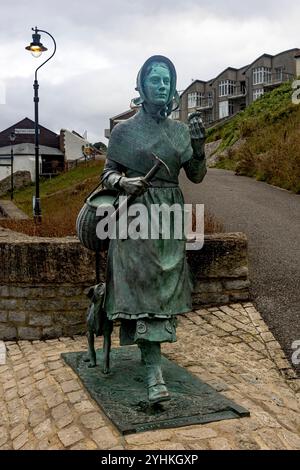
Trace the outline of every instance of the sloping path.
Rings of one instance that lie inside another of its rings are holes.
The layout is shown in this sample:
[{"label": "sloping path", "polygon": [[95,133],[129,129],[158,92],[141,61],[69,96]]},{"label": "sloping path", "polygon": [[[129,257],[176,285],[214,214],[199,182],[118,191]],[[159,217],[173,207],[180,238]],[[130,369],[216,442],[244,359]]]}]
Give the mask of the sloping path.
[{"label": "sloping path", "polygon": [[[201,203],[205,204],[205,209],[212,213],[219,219],[223,221],[226,231],[238,231],[245,232],[248,238],[249,246],[249,260],[250,276],[252,284],[251,291],[253,301],[276,338],[280,343],[290,361],[293,353],[292,345],[294,341],[300,340],[300,196],[247,177],[237,176],[231,171],[209,169],[204,180],[199,186],[189,182],[185,176],[180,179],[186,202]],[[300,366],[296,367],[300,373]]]},{"label": "sloping path", "polygon": [[2,214],[5,217],[10,219],[23,220],[29,219],[29,217],[21,210],[10,200],[0,200],[0,218]]}]

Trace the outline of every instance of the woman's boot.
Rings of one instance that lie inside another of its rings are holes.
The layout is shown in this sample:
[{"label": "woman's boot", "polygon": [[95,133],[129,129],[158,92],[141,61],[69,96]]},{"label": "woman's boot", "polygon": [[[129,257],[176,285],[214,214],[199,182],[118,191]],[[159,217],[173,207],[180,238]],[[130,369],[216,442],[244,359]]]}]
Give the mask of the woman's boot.
[{"label": "woman's boot", "polygon": [[141,351],[143,363],[145,367],[146,372],[146,376],[148,391],[148,398],[150,403],[156,403],[168,400],[170,399],[170,396],[166,386],[162,375],[161,364],[161,358],[160,343],[156,342],[144,341],[139,343]]}]

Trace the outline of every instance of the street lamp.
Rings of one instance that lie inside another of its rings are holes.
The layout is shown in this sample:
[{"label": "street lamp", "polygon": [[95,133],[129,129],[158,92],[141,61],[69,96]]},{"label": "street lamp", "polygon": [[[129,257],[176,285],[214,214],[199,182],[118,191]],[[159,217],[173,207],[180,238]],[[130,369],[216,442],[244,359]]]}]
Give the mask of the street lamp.
[{"label": "street lamp", "polygon": [[41,206],[40,201],[39,178],[39,133],[38,110],[38,102],[39,104],[38,90],[39,86],[37,78],[37,73],[39,69],[51,59],[54,55],[56,51],[56,42],[52,35],[46,31],[38,29],[37,27],[31,29],[35,32],[32,35],[32,42],[25,49],[31,52],[34,57],[37,58],[41,56],[42,52],[47,51],[47,48],[43,46],[40,40],[41,37],[39,33],[44,33],[51,37],[53,41],[54,45],[54,50],[51,56],[38,67],[35,72],[35,78],[33,86],[34,90],[34,103],[35,125],[35,187],[34,210],[34,217],[35,221],[41,221]]},{"label": "street lamp", "polygon": [[9,137],[11,145],[11,200],[13,200],[14,183],[13,178],[13,169],[14,157],[13,144],[16,138],[16,134],[13,132],[12,131]]}]

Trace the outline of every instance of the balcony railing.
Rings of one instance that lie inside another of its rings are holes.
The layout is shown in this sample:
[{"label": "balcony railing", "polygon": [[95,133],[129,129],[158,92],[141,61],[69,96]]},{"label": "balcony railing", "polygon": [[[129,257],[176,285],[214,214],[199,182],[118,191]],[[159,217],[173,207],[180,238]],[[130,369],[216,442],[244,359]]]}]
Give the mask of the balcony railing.
[{"label": "balcony railing", "polygon": [[281,84],[290,80],[294,77],[292,74],[285,72],[281,72],[283,73],[275,73],[268,76],[267,80],[264,80],[263,85],[266,88],[271,87],[275,87],[280,85]]},{"label": "balcony railing", "polygon": [[228,93],[228,97],[231,99],[236,99],[244,97],[247,95],[247,91],[246,87],[236,87]]},{"label": "balcony railing", "polygon": [[214,104],[214,102],[213,98],[207,97],[209,98],[203,98],[196,103],[195,107],[197,111],[204,111],[205,109],[209,109],[213,108]]}]

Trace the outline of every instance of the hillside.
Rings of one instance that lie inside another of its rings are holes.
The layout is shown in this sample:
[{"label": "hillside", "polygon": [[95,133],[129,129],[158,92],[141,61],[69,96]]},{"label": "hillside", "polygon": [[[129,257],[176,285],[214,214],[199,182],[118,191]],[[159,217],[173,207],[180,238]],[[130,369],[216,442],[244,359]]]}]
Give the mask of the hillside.
[{"label": "hillside", "polygon": [[[48,236],[52,237],[59,236],[75,235],[75,224],[78,213],[83,204],[86,197],[99,182],[100,175],[103,168],[103,162],[98,160],[79,164],[79,166],[54,178],[45,180],[41,180],[40,186],[41,204],[42,208],[43,220],[41,225],[35,225],[33,219],[23,221],[1,220],[1,225],[5,227],[31,235]],[[14,201],[16,205],[32,218],[32,197],[34,193],[34,184],[29,187],[16,191],[14,197]]]},{"label": "hillside", "polygon": [[[0,225],[7,228],[30,235],[53,237],[73,236],[77,234],[75,228],[77,216],[88,194],[98,185],[104,162],[100,161],[90,161],[92,162],[83,163],[76,168],[58,176],[50,180],[41,181],[40,188],[42,212],[42,224],[35,224],[32,215],[32,197],[34,193],[34,185],[15,192],[14,199],[14,203],[31,218],[28,220],[12,220],[4,219],[0,220]],[[206,211],[205,216],[205,233],[218,233],[224,231],[223,225],[210,213]],[[5,198],[10,198],[9,193]]]},{"label": "hillside", "polygon": [[285,83],[272,91],[265,94],[251,105],[228,122],[215,128],[208,130],[207,142],[212,142],[222,139],[216,153],[222,154],[215,166],[219,168],[234,170],[237,174],[249,176],[292,191],[300,194],[300,106],[292,103],[292,92],[291,83]]}]

